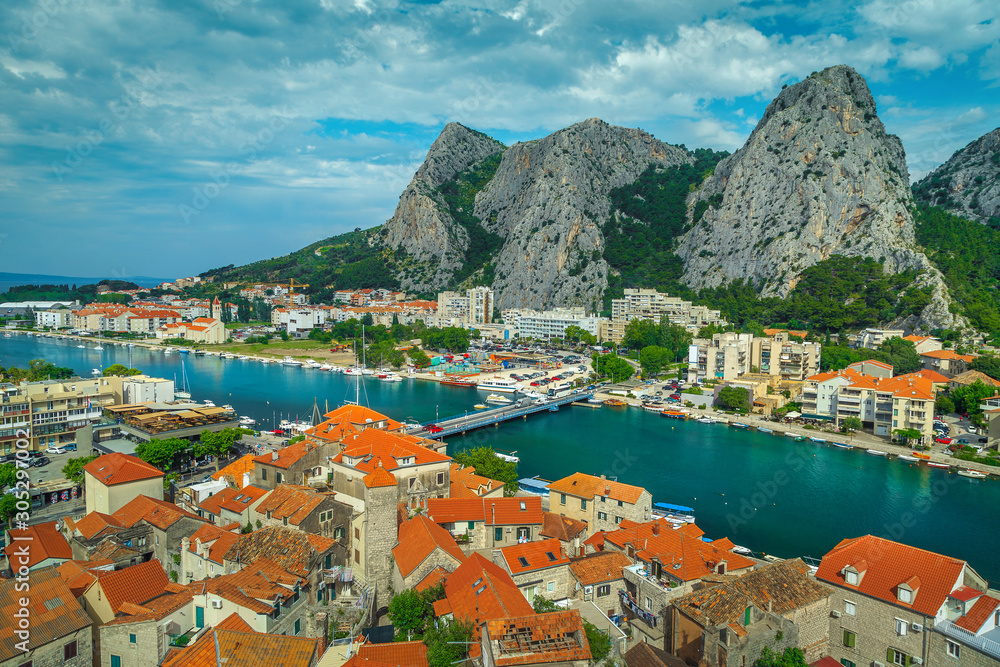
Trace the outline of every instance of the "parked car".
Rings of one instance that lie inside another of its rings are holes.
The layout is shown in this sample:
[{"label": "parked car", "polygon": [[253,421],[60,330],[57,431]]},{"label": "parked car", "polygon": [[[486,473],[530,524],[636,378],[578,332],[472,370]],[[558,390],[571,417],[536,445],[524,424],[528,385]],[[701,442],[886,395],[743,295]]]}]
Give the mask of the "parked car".
[{"label": "parked car", "polygon": [[50,459],[44,456],[41,456],[36,458],[29,463],[29,466],[34,467],[42,467],[50,463],[51,461]]},{"label": "parked car", "polygon": [[958,439],[957,442],[958,444],[965,445],[969,444],[969,442],[967,439],[961,438],[963,439]]},{"label": "parked car", "polygon": [[946,437],[938,437],[934,439],[937,443],[949,445],[953,443],[954,442],[952,438]]},{"label": "parked car", "polygon": [[65,444],[64,449],[67,451],[73,451],[73,452],[77,451],[77,444],[75,443],[70,443],[66,445]]},{"label": "parked car", "polygon": [[44,451],[48,454],[57,455],[66,453],[67,450],[65,448],[56,446],[51,446],[53,447],[49,447]]}]

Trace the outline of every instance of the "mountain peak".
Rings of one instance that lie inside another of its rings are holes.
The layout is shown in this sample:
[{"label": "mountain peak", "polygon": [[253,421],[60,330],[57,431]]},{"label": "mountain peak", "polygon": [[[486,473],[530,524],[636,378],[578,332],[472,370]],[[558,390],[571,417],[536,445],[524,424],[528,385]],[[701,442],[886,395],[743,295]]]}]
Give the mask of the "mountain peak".
[{"label": "mountain peak", "polygon": [[913,188],[916,199],[927,204],[940,206],[951,213],[1000,229],[1000,127],[977,139],[953,154],[949,160],[916,183]]},{"label": "mountain peak", "polygon": [[439,186],[485,157],[505,149],[503,144],[483,133],[471,129],[457,122],[448,122],[430,147],[424,162],[414,176],[414,180],[422,180],[432,188]]}]

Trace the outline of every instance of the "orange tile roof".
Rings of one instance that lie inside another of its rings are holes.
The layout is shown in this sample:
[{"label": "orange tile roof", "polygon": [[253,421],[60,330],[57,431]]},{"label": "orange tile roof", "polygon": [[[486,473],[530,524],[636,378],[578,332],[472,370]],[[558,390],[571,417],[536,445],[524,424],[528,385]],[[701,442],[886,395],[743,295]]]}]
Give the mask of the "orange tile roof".
[{"label": "orange tile roof", "polygon": [[192,599],[194,591],[187,588],[179,592],[172,592],[158,596],[140,606],[129,602],[123,603],[119,609],[119,616],[104,624],[107,626],[134,623],[143,623],[160,620],[189,603]]},{"label": "orange tile roof", "polygon": [[0,618],[5,619],[5,626],[8,630],[0,634],[0,661],[6,662],[25,653],[16,646],[22,640],[13,633],[15,614],[22,609],[21,600],[27,595],[23,589],[26,583],[30,592],[30,635],[27,641],[28,651],[33,650],[90,626],[92,621],[63,581],[55,567],[46,567],[30,573],[25,581],[20,582],[16,579],[0,579]]},{"label": "orange tile roof", "polygon": [[[529,615],[534,611],[507,572],[478,553],[474,553],[445,580],[445,593],[454,619],[472,621],[477,628],[484,620]],[[436,612],[439,605],[435,605]]]},{"label": "orange tile roof", "polygon": [[961,360],[967,362],[971,362],[976,358],[972,355],[960,355],[951,350],[938,350],[919,353],[921,357],[928,357],[937,359],[952,360]]},{"label": "orange tile roof", "polygon": [[889,370],[893,370],[895,368],[890,364],[873,359],[868,359],[864,360],[860,360],[849,364],[847,368],[862,367],[867,364],[881,367]]},{"label": "orange tile roof", "polygon": [[56,528],[56,521],[33,525],[23,529],[13,529],[8,532],[10,543],[3,550],[7,557],[9,562],[15,562],[14,555],[21,553],[22,548],[27,551],[27,563],[19,556],[16,560],[17,565],[31,568],[48,559],[69,560],[73,557],[72,550],[64,537]]},{"label": "orange tile roof", "polygon": [[[961,576],[966,565],[964,561],[873,536],[866,536],[843,540],[824,556],[815,575],[817,579],[841,586],[929,616],[935,616]],[[901,603],[897,597],[897,587],[916,575],[922,583],[915,593],[911,604]],[[865,563],[864,574],[858,586],[847,585],[843,572],[844,567]]]},{"label": "orange tile roof", "polygon": [[934,384],[945,384],[949,382],[950,379],[940,373],[931,369],[922,369],[907,375],[911,375],[928,379]]},{"label": "orange tile roof", "polygon": [[572,560],[570,568],[582,586],[595,585],[624,578],[623,577],[622,569],[632,564],[631,560],[622,552],[600,552],[585,557]]},{"label": "orange tile roof", "polygon": [[766,336],[772,337],[777,334],[783,332],[787,332],[791,336],[799,337],[804,338],[808,335],[808,331],[795,330],[781,329],[771,328],[767,328],[763,330]]},{"label": "orange tile roof", "polygon": [[450,467],[450,498],[476,498],[483,494],[502,488],[503,482],[495,480],[475,474],[475,466],[462,466],[454,462]]},{"label": "orange tile roof", "polygon": [[509,665],[526,665],[546,663],[568,663],[572,661],[590,661],[592,656],[580,612],[575,609],[541,614],[532,614],[521,617],[487,620],[486,629],[494,664],[498,667]]},{"label": "orange tile roof", "polygon": [[451,457],[440,453],[424,445],[424,440],[415,436],[410,436],[373,429],[367,429],[359,435],[344,441],[344,450],[332,458],[334,462],[349,466],[366,473],[374,471],[379,463],[390,472],[402,466],[403,459],[412,461],[406,467],[433,463],[451,461]]},{"label": "orange tile roof", "polygon": [[198,507],[215,515],[220,515],[223,508],[238,514],[242,514],[258,500],[268,494],[269,490],[249,485],[241,489],[226,488],[201,502]]},{"label": "orange tile roof", "polygon": [[950,379],[950,383],[969,385],[973,384],[977,381],[981,382],[989,387],[1000,387],[1000,382],[980,371],[974,370],[969,370],[958,375]]},{"label": "orange tile roof", "polygon": [[242,535],[224,556],[224,560],[248,564],[263,560],[272,561],[293,574],[300,576],[308,575],[311,563],[336,545],[336,540],[305,533],[299,530],[276,526],[268,526],[248,534]]},{"label": "orange tile roof", "polygon": [[245,473],[250,473],[251,479],[254,471],[254,461],[256,457],[252,454],[247,454],[213,474],[212,478],[216,480],[222,480],[230,476],[237,487],[243,485],[243,477]]},{"label": "orange tile roof", "polygon": [[903,336],[903,339],[914,343],[918,344],[927,340],[934,340],[932,337],[924,336],[913,335]]},{"label": "orange tile roof", "polygon": [[588,528],[587,523],[551,512],[543,511],[543,526],[540,532],[541,537],[547,537],[556,538],[563,542],[567,542],[586,532]]},{"label": "orange tile roof", "polygon": [[268,614],[273,611],[275,599],[286,600],[294,596],[294,586],[305,582],[304,578],[288,574],[286,569],[269,560],[261,559],[236,572],[196,582],[190,585],[196,594],[209,592],[237,604],[258,614]]},{"label": "orange tile roof", "polygon": [[359,646],[357,654],[361,659],[402,667],[427,667],[428,663],[427,652],[427,646],[421,641],[408,641],[406,642],[392,642],[377,644],[366,642]]},{"label": "orange tile roof", "polygon": [[93,570],[113,571],[113,561],[107,559],[91,560],[92,561],[71,560],[65,561],[56,567],[61,577],[75,597],[79,597],[97,579],[97,575],[93,573]]},{"label": "orange tile roof", "polygon": [[161,529],[165,529],[184,518],[194,519],[203,523],[205,519],[183,509],[167,501],[155,499],[143,495],[139,495],[115,512],[112,516],[122,526],[130,528],[141,520]]},{"label": "orange tile roof", "polygon": [[339,442],[350,435],[356,435],[369,428],[376,428],[375,424],[385,422],[384,430],[395,431],[403,428],[401,423],[373,410],[365,406],[345,405],[324,415],[325,420],[311,429],[307,430],[306,434],[322,440]]},{"label": "orange tile roof", "polygon": [[455,567],[465,561],[465,556],[450,533],[422,514],[418,514],[398,527],[398,544],[392,550],[398,568],[403,577],[407,577],[435,551],[440,550],[453,557]]},{"label": "orange tile roof", "polygon": [[621,523],[617,531],[605,532],[602,539],[615,545],[621,550],[631,544],[636,550],[637,559],[650,563],[657,560],[671,576],[684,581],[695,581],[713,573],[722,560],[726,561],[728,572],[753,567],[754,561],[701,539],[703,531],[694,524],[688,524],[676,529],[664,519],[640,524],[625,520]]},{"label": "orange tile roof", "polygon": [[240,631],[216,627],[206,632],[187,648],[171,651],[163,661],[162,667],[214,667],[225,664],[229,667],[254,667],[265,664],[271,667],[309,667],[318,659],[319,639]]},{"label": "orange tile roof", "polygon": [[241,618],[237,612],[234,612],[213,627],[217,629],[232,630],[249,633],[254,633],[256,632],[246,621]]},{"label": "orange tile roof", "polygon": [[601,478],[596,476],[578,472],[548,485],[550,492],[561,493],[589,499],[599,496],[605,496],[613,500],[620,500],[632,504],[637,503],[644,489],[643,488]]},{"label": "orange tile roof", "polygon": [[273,519],[282,520],[287,518],[289,524],[298,526],[318,507],[325,501],[334,497],[334,493],[324,493],[310,487],[287,484],[281,484],[267,494],[256,509],[257,514],[268,514]]},{"label": "orange tile roof", "polygon": [[117,571],[99,574],[97,582],[106,597],[113,612],[117,614],[122,604],[129,602],[141,605],[152,599],[161,595],[166,591],[169,580],[158,558]]},{"label": "orange tile roof", "polygon": [[259,455],[254,458],[255,463],[265,464],[279,468],[286,469],[304,457],[310,450],[311,444],[305,441],[301,441],[296,443],[282,448],[276,451],[277,457],[273,456],[274,452]]},{"label": "orange tile roof", "polygon": [[563,552],[561,541],[554,538],[535,542],[530,542],[503,547],[499,550],[508,568],[513,575],[553,567],[568,565],[571,559]]},{"label": "orange tile roof", "polygon": [[224,554],[239,540],[239,535],[222,529],[212,524],[205,524],[191,535],[189,552],[199,554],[198,545],[200,540],[201,545],[208,549],[208,559],[222,566]]},{"label": "orange tile roof", "polygon": [[397,479],[383,467],[380,461],[378,466],[370,473],[363,478],[364,485],[368,488],[378,488],[392,486],[397,486]]},{"label": "orange tile roof", "polygon": [[118,529],[123,527],[113,516],[94,511],[86,515],[81,519],[72,524],[72,529],[79,532],[83,538],[88,540],[98,535],[107,528]]},{"label": "orange tile roof", "polygon": [[487,525],[535,525],[543,523],[541,496],[528,496],[530,497],[464,498],[431,498],[427,500],[427,515],[437,523],[470,522],[483,522]]},{"label": "orange tile roof", "polygon": [[114,452],[99,457],[85,466],[83,470],[92,476],[99,482],[106,486],[161,477],[165,475],[162,471],[134,456],[130,456]]},{"label": "orange tile roof", "polygon": [[982,626],[989,618],[993,617],[994,613],[1000,604],[1000,600],[987,595],[982,595],[975,603],[969,611],[955,622],[956,625],[973,633],[978,633]]}]

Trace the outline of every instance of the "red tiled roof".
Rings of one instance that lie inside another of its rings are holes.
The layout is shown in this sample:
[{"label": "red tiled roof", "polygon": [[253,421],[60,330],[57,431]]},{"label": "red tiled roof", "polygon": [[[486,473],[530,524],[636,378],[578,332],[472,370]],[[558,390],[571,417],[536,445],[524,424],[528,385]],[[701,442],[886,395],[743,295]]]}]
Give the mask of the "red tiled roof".
[{"label": "red tiled roof", "polygon": [[456,566],[465,561],[465,556],[450,533],[422,514],[421,513],[399,526],[398,545],[392,550],[398,568],[403,577],[408,576],[435,551],[439,549],[450,555],[456,562]]},{"label": "red tiled roof", "polygon": [[[843,540],[824,556],[816,574],[817,579],[858,591],[862,593],[929,616],[935,616],[947,597],[960,581],[966,562],[874,536],[868,535],[862,537]],[[896,587],[917,575],[921,583],[910,604],[899,602]],[[865,565],[864,574],[857,586],[847,585],[843,571],[848,566],[857,566],[858,562]]]},{"label": "red tiled roof", "polygon": [[237,486],[243,485],[243,474],[248,472],[252,475],[254,471],[254,462],[256,457],[251,454],[247,454],[228,465],[217,472],[212,474],[213,479],[219,480],[231,477]]},{"label": "red tiled roof", "polygon": [[376,644],[366,642],[359,646],[357,654],[361,659],[402,667],[427,667],[428,663],[427,652],[427,646],[421,641],[408,641],[406,642],[392,642]]},{"label": "red tiled roof", "polygon": [[338,543],[334,540],[317,535],[309,534],[296,529],[274,526],[268,526],[240,536],[239,540],[224,554],[224,560],[249,564],[264,560],[272,561],[294,575],[307,576],[310,570],[311,561],[319,557]]},{"label": "red tiled roof", "polygon": [[545,663],[566,663],[577,660],[589,662],[592,657],[580,613],[577,609],[540,614],[533,614],[521,617],[487,620],[486,628],[495,664],[499,667],[510,665],[525,665]]},{"label": "red tiled roof", "polygon": [[419,592],[432,588],[438,584],[443,582],[449,573],[440,566],[437,566],[429,572],[421,581],[414,585],[413,589]]},{"label": "red tiled roof", "polygon": [[966,615],[958,619],[954,624],[973,633],[978,633],[985,622],[993,616],[994,612],[1000,604],[1000,600],[984,595],[978,599]]},{"label": "red tiled roof", "polygon": [[84,467],[84,471],[94,477],[97,481],[106,486],[142,480],[151,479],[165,476],[162,471],[136,457],[114,452],[99,457]]},{"label": "red tiled roof", "polygon": [[194,519],[203,523],[205,519],[183,509],[167,501],[155,499],[143,495],[139,495],[118,510],[112,515],[118,523],[129,529],[141,520],[161,529],[165,529],[184,518]]},{"label": "red tiled roof", "polygon": [[574,474],[551,483],[548,486],[550,493],[561,493],[589,499],[599,496],[605,496],[613,500],[620,500],[632,504],[637,503],[644,489],[643,488],[601,478],[596,476],[583,473],[574,473]]},{"label": "red tiled roof", "polygon": [[572,560],[570,568],[582,586],[595,585],[624,578],[622,569],[632,564],[631,560],[624,553],[618,552],[603,552]]},{"label": "red tiled roof", "polygon": [[198,541],[208,549],[208,559],[222,566],[224,554],[239,540],[239,535],[224,530],[212,524],[205,524],[191,535],[189,551],[198,555]]},{"label": "red tiled roof", "polygon": [[540,532],[541,537],[552,537],[564,542],[568,542],[587,531],[588,525],[584,522],[574,519],[556,514],[552,512],[543,511],[543,526]]},{"label": "red tiled roof", "polygon": [[[470,620],[477,628],[484,620],[529,615],[534,611],[507,572],[478,553],[474,553],[445,580],[445,594],[453,616],[458,620]],[[439,611],[436,603],[435,612]]]},{"label": "red tiled roof", "polygon": [[919,353],[921,357],[928,357],[937,359],[960,360],[967,362],[974,361],[975,357],[971,355],[960,355],[951,350],[943,350],[930,351],[922,353]]},{"label": "red tiled roof", "polygon": [[[73,556],[71,548],[64,537],[57,529],[54,521],[30,526],[24,529],[9,529],[10,543],[4,550],[9,562],[17,564],[12,569],[16,571],[18,566],[26,566],[30,568],[48,559],[70,560]],[[27,550],[27,563],[19,555],[15,561],[14,555],[21,552],[23,548]]]},{"label": "red tiled roof", "polygon": [[324,415],[325,421],[306,431],[307,434],[322,440],[339,441],[350,435],[356,435],[380,422],[385,422],[384,430],[395,431],[402,428],[402,424],[365,406],[345,405]]},{"label": "red tiled roof", "polygon": [[239,631],[217,627],[206,632],[192,645],[183,649],[169,651],[161,667],[215,667],[220,664],[235,667],[265,665],[269,667],[309,667],[318,659],[319,639]]},{"label": "red tiled roof", "polygon": [[70,560],[64,562],[56,567],[61,577],[75,597],[79,597],[98,577],[91,570],[103,570],[109,566],[113,566],[113,561],[106,559],[88,561]]},{"label": "red tiled roof", "polygon": [[378,466],[370,473],[364,476],[363,481],[367,488],[377,488],[393,486],[397,486],[397,481],[395,477],[382,466],[380,461]]},{"label": "red tiled roof", "polygon": [[513,545],[501,548],[500,551],[511,573],[516,574],[569,564],[569,558],[563,551],[561,542],[556,538],[539,541]]},{"label": "red tiled roof", "polygon": [[230,630],[249,633],[255,633],[252,627],[235,612],[234,612],[213,627],[217,629]]},{"label": "red tiled roof", "polygon": [[258,456],[253,459],[255,463],[264,464],[283,469],[288,469],[292,465],[304,457],[310,450],[306,448],[313,446],[305,441],[301,441],[276,451],[277,457],[272,456],[275,453],[268,453]]},{"label": "red tiled roof", "polygon": [[332,498],[335,494],[320,492],[310,487],[287,484],[281,484],[269,492],[256,509],[256,513],[268,515],[273,519],[280,520],[287,519],[289,524],[298,526],[312,512],[326,500]]},{"label": "red tiled roof", "polygon": [[503,482],[495,480],[475,474],[475,466],[462,466],[454,462],[450,467],[450,498],[476,498],[486,493],[495,491],[503,487]]},{"label": "red tiled roof", "polygon": [[431,498],[427,500],[427,513],[436,523],[475,522],[483,522],[487,525],[519,525],[543,523],[541,496],[530,496],[528,497],[468,498]]},{"label": "red tiled roof", "polygon": [[980,596],[984,595],[984,592],[974,588],[964,585],[962,585],[952,591],[948,594],[948,597],[964,602],[967,602]]},{"label": "red tiled roof", "polygon": [[98,582],[113,612],[117,613],[122,605],[127,602],[141,605],[165,592],[169,583],[167,576],[159,560],[152,560],[113,572],[99,574]]},{"label": "red tiled roof", "polygon": [[124,527],[113,516],[94,511],[86,515],[81,519],[73,523],[73,530],[78,531],[83,538],[88,540],[98,535],[107,528],[118,529]]},{"label": "red tiled roof", "polygon": [[409,466],[451,461],[451,457],[440,453],[424,445],[426,441],[421,438],[382,431],[375,429],[367,429],[359,435],[344,441],[344,450],[333,458],[334,462],[352,467],[365,473],[372,472],[380,464],[390,472],[404,465],[402,460],[410,460]]},{"label": "red tiled roof", "polygon": [[21,601],[26,595],[24,585],[30,593],[30,635],[27,639],[27,647],[29,651],[33,650],[90,626],[92,621],[61,578],[55,567],[46,567],[30,573],[25,582],[14,579],[0,579],[0,616],[8,630],[0,633],[0,662],[11,661],[11,664],[20,664],[21,660],[13,662],[13,658],[25,655],[16,645],[23,640],[14,635],[15,614],[23,608]]},{"label": "red tiled roof", "polygon": [[203,509],[217,515],[221,515],[221,509],[225,509],[238,514],[242,514],[258,500],[267,494],[269,490],[249,485],[241,489],[226,488],[203,501],[199,506]]},{"label": "red tiled roof", "polygon": [[812,663],[810,663],[810,667],[842,667],[841,663],[840,663],[835,659],[829,656],[825,656]]},{"label": "red tiled roof", "polygon": [[931,369],[922,369],[908,375],[911,375],[928,379],[934,384],[945,384],[949,382],[950,379],[940,373]]}]

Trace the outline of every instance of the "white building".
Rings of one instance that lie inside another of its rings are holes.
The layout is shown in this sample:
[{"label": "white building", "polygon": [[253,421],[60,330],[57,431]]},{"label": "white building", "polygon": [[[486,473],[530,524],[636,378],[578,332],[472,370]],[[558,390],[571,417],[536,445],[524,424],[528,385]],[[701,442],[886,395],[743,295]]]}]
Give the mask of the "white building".
[{"label": "white building", "polygon": [[588,315],[582,307],[569,308],[541,311],[514,309],[506,310],[503,314],[504,324],[518,332],[521,337],[541,338],[545,339],[564,337],[566,329],[571,326],[577,326],[598,338],[602,324],[607,319],[591,315]]},{"label": "white building", "polygon": [[464,293],[447,291],[439,293],[437,303],[437,314],[438,326],[460,326],[491,323],[494,304],[494,296],[492,288],[481,286],[468,289]]},{"label": "white building", "polygon": [[619,343],[623,340],[625,325],[632,319],[644,319],[658,323],[665,315],[670,323],[694,331],[711,324],[722,326],[726,324],[719,311],[710,309],[704,306],[695,306],[690,302],[652,289],[626,288],[622,299],[612,299],[612,318],[603,325],[601,339]]},{"label": "white building", "polygon": [[904,331],[900,329],[879,329],[869,328],[859,334],[857,338],[857,347],[871,349],[876,349],[884,342],[890,338],[895,337],[903,338]]},{"label": "white building", "polygon": [[38,310],[34,311],[35,319],[35,327],[64,328],[72,327],[73,322],[73,316],[72,311],[67,308],[62,309]]}]

